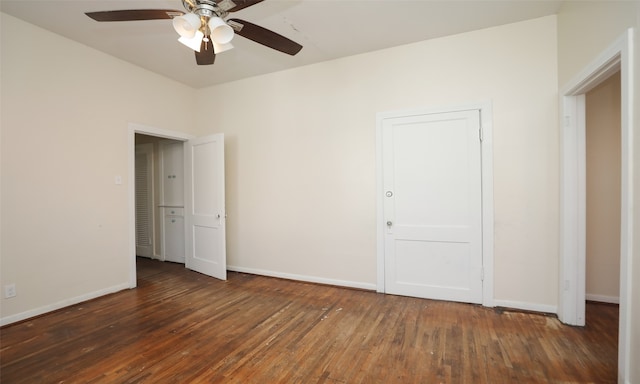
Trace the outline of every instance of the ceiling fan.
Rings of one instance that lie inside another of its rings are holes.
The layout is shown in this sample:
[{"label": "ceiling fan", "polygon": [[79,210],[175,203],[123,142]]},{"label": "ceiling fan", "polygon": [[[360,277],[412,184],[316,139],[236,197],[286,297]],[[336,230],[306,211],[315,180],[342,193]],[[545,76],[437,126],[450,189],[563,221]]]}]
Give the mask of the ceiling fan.
[{"label": "ceiling fan", "polygon": [[202,65],[210,65],[214,63],[216,54],[220,53],[233,48],[231,41],[235,33],[260,44],[290,55],[295,55],[302,49],[301,45],[279,34],[250,22],[234,18],[226,19],[229,14],[259,3],[264,0],[182,0],[183,5],[187,12],[177,10],[157,9],[146,9],[87,12],[86,15],[95,20],[101,22],[152,20],[171,19],[175,30],[180,36],[179,41],[194,50],[197,64]]}]

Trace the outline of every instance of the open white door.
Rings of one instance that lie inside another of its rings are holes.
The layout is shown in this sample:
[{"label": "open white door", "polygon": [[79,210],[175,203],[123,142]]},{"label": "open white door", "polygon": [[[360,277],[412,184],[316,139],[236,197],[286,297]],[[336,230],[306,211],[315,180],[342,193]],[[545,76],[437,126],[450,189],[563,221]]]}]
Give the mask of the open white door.
[{"label": "open white door", "polygon": [[217,134],[186,141],[185,160],[185,198],[186,254],[185,263],[187,268],[219,279],[226,280],[225,209],[224,142],[224,134]]}]

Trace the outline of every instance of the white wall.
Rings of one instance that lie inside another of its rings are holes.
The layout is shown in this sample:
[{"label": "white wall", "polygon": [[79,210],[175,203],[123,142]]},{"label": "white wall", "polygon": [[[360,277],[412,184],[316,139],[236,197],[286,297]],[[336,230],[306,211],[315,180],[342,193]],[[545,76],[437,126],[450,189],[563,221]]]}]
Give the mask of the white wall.
[{"label": "white wall", "polygon": [[[636,72],[633,87],[636,96],[631,109],[635,110],[634,125],[636,133],[640,124],[640,77],[637,72],[640,61],[640,41],[638,31],[640,27],[640,1],[577,2],[569,1],[564,3],[558,14],[558,52],[559,86],[562,87],[578,74],[603,51],[608,47],[630,27],[635,27],[636,31],[634,35],[635,67]],[[633,205],[633,218],[634,224],[632,240],[631,280],[632,284],[628,302],[631,347],[628,359],[629,376],[625,378],[627,383],[640,383],[640,364],[632,364],[640,360],[640,327],[636,326],[640,323],[640,268],[640,203]],[[640,147],[640,135],[635,134],[633,149],[634,156],[633,185],[633,202],[640,202],[640,158],[637,154]]]},{"label": "white wall", "polygon": [[461,104],[489,100],[493,102],[495,186],[495,298],[505,303],[552,311],[557,304],[558,234],[558,171],[556,17],[543,18],[389,49],[225,84],[198,91],[200,109],[214,105],[215,119],[204,115],[197,123],[203,132],[225,132],[227,143],[228,264],[239,268],[336,280],[373,287],[376,281],[375,200],[375,118],[377,112]]},{"label": "white wall", "polygon": [[586,292],[588,300],[618,303],[620,291],[620,229],[621,217],[620,213],[621,195],[621,105],[620,71],[586,94],[586,211],[587,215],[586,230]]},{"label": "white wall", "polygon": [[637,1],[567,1],[562,6],[558,14],[558,74],[560,87],[565,85],[617,39],[621,36],[626,29],[637,25]]},{"label": "white wall", "polygon": [[[129,250],[127,147],[128,122],[133,122],[166,129],[188,131],[192,125],[189,112],[195,95],[192,89],[1,13],[1,122],[2,226],[0,287],[10,283],[16,283],[17,297],[9,299],[2,298],[0,314],[4,323],[102,293],[128,287],[130,259]],[[122,175],[123,185],[114,185],[116,175]]]}]

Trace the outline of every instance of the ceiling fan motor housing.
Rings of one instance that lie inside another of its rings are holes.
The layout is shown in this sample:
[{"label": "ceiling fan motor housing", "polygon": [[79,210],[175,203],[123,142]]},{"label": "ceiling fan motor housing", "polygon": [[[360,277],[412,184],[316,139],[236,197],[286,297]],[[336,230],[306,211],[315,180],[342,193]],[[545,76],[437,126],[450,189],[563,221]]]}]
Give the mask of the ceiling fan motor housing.
[{"label": "ceiling fan motor housing", "polygon": [[218,3],[212,0],[182,0],[184,7],[191,13],[197,14],[205,19],[204,25],[208,19],[216,16],[222,18],[226,17],[229,13],[225,9],[232,9],[235,5],[232,1],[228,0],[224,0]]}]

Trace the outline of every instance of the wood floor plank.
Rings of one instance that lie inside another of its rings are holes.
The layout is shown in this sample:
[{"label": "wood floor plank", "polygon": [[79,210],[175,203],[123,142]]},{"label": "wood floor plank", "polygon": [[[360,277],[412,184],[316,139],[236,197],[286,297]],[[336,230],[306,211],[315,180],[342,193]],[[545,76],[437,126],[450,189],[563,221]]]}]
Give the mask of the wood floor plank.
[{"label": "wood floor plank", "polygon": [[488,308],[482,306],[403,297],[229,272],[229,281],[223,282],[185,269],[182,265],[139,259],[138,288],[117,293],[4,327],[0,329],[0,383],[414,383],[616,383],[618,307],[587,302],[587,327],[568,327],[552,316]]}]

